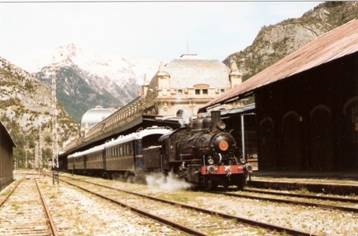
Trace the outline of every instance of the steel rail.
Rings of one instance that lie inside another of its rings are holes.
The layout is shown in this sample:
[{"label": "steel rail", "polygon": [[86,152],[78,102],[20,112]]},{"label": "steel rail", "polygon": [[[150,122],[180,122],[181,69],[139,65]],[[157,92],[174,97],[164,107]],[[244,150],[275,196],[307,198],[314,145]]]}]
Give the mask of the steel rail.
[{"label": "steel rail", "polygon": [[274,202],[290,204],[299,205],[310,206],[337,210],[358,213],[358,208],[347,207],[345,206],[331,205],[322,203],[312,202],[307,202],[290,199],[284,199],[272,198],[268,196],[256,196],[239,193],[218,192],[211,192],[217,194],[234,197],[245,198],[249,199],[262,200]]},{"label": "steel rail", "polygon": [[23,178],[19,180],[11,190],[1,202],[0,200],[0,207],[4,206],[3,205],[9,198],[17,188],[24,179]]},{"label": "steel rail", "polygon": [[163,223],[181,231],[187,233],[191,235],[204,236],[208,235],[206,234],[196,230],[177,223],[152,214],[144,211],[138,208],[131,206],[128,205],[124,203],[114,199],[95,192],[94,192],[65,180],[62,179],[62,181],[70,185],[101,198],[121,206],[129,209],[135,212],[140,214],[158,221],[158,222]]},{"label": "steel rail", "polygon": [[[130,191],[112,187],[84,180],[80,180],[75,178],[69,177],[62,177],[67,178],[80,182],[88,183],[113,190],[126,193],[145,198],[173,205],[182,207],[183,208],[189,209],[208,214],[219,216],[223,218],[229,219],[255,226],[258,226],[264,228],[294,235],[314,236],[314,234],[301,231],[272,224],[256,221],[251,219],[228,214],[216,211],[206,209],[186,204],[168,200],[158,198],[144,194],[132,192]],[[62,179],[62,181],[66,181]]]},{"label": "steel rail", "polygon": [[49,211],[48,207],[44,199],[41,191],[37,181],[38,180],[34,179],[36,184],[37,189],[41,200],[42,205],[44,209],[45,213],[47,217],[47,221],[50,227],[51,233],[54,236],[58,236],[57,231],[57,229],[55,225],[51,215]]},{"label": "steel rail", "polygon": [[352,198],[347,198],[335,196],[325,196],[310,194],[291,193],[274,191],[275,190],[265,190],[253,189],[249,189],[245,188],[244,190],[245,192],[264,193],[275,195],[283,196],[294,197],[305,198],[322,200],[337,201],[353,203],[358,203],[358,199]]}]

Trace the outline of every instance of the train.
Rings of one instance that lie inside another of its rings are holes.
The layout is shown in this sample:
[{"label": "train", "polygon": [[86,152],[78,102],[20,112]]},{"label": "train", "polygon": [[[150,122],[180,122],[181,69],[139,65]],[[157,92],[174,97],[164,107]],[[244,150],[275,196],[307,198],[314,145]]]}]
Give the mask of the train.
[{"label": "train", "polygon": [[178,177],[192,184],[192,185],[210,190],[219,186],[228,187],[233,185],[241,189],[244,187],[247,177],[251,171],[250,165],[244,159],[240,158],[240,151],[233,136],[229,132],[225,131],[225,124],[220,118],[220,112],[211,112],[210,116],[196,118],[189,123],[175,130],[168,128],[155,126],[142,129],[127,135],[122,136],[99,145],[80,152],[75,152],[67,157],[67,167],[68,171],[82,174],[100,174],[111,177],[119,175],[125,178],[141,178],[149,173],[160,172],[167,174],[172,172]]}]

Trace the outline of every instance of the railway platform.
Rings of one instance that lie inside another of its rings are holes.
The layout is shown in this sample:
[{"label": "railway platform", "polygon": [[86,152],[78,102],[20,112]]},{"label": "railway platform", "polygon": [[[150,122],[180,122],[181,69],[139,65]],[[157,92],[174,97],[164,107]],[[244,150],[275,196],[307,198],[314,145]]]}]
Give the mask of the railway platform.
[{"label": "railway platform", "polygon": [[325,193],[340,194],[353,194],[358,195],[358,173],[337,173],[339,172],[331,173],[306,173],[264,172],[254,172],[248,184],[252,187],[261,188],[265,188],[293,190],[301,190],[305,191]]}]

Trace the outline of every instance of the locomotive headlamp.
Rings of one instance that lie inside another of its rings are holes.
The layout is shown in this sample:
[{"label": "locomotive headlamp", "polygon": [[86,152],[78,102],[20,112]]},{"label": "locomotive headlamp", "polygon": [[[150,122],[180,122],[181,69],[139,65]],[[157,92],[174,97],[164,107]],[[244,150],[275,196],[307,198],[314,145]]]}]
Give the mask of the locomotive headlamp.
[{"label": "locomotive headlamp", "polygon": [[214,164],[214,160],[211,158],[208,159],[208,164],[213,165]]},{"label": "locomotive headlamp", "polygon": [[208,166],[207,169],[208,173],[212,174],[215,173],[216,169],[215,167],[211,165],[212,166]]},{"label": "locomotive headlamp", "polygon": [[229,147],[229,145],[227,141],[225,140],[220,140],[218,144],[219,149],[222,151],[227,151]]}]

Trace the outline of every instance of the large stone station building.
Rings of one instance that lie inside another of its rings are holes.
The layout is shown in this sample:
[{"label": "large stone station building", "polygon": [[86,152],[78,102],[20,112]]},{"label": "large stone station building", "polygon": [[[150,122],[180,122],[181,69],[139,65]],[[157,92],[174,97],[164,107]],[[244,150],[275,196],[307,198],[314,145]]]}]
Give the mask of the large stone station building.
[{"label": "large stone station building", "polygon": [[186,54],[166,64],[161,64],[156,74],[151,80],[149,84],[143,86],[141,96],[146,100],[148,104],[153,104],[146,109],[150,114],[169,118],[175,116],[179,109],[183,110],[190,114],[195,116],[199,108],[213,99],[223,94],[229,89],[241,83],[241,75],[237,69],[236,64],[230,69],[224,64],[217,60],[202,59],[195,55]]}]

